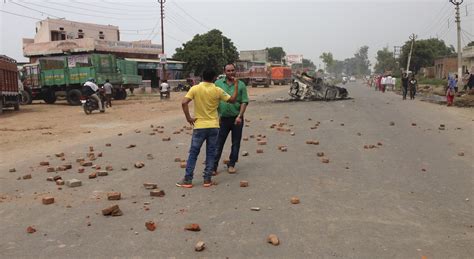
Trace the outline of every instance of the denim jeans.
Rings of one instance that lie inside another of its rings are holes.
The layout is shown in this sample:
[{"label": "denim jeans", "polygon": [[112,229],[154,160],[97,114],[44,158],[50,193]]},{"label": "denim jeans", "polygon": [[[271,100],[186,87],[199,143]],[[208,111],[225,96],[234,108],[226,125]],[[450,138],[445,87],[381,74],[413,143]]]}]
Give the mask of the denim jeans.
[{"label": "denim jeans", "polygon": [[204,129],[194,129],[193,131],[192,140],[186,167],[185,180],[193,180],[194,171],[196,164],[197,159],[204,141],[206,141],[206,164],[204,172],[204,180],[210,180],[212,176],[212,172],[214,164],[214,159],[216,152],[216,146],[219,128],[206,128]]},{"label": "denim jeans", "polygon": [[224,146],[229,133],[231,132],[231,139],[232,143],[228,166],[234,167],[238,159],[244,123],[244,119],[242,117],[242,123],[239,125],[235,125],[235,121],[236,117],[220,117],[220,129],[218,138],[217,143],[217,148],[216,157],[215,157],[213,170],[217,170],[219,161],[221,157]]}]

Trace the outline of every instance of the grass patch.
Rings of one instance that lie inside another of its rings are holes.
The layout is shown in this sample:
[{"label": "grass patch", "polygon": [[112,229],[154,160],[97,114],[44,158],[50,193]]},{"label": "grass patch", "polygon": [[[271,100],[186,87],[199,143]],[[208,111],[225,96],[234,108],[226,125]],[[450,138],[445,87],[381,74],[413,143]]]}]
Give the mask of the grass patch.
[{"label": "grass patch", "polygon": [[437,86],[443,86],[447,84],[447,81],[442,79],[426,78],[421,78],[418,80],[418,84],[423,84]]}]

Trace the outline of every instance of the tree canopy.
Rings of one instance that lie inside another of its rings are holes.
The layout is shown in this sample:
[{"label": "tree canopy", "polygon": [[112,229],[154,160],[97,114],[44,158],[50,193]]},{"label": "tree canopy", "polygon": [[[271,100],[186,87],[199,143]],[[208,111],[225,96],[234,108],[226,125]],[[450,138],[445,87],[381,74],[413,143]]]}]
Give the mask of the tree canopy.
[{"label": "tree canopy", "polygon": [[[428,67],[434,65],[434,60],[439,57],[447,56],[452,55],[455,51],[453,46],[447,46],[444,41],[434,38],[424,39],[415,41],[409,70],[417,73],[421,67]],[[411,46],[411,41],[407,41],[404,45],[401,50],[400,61],[400,66],[405,69],[406,67]]]},{"label": "tree canopy", "polygon": [[320,55],[320,59],[322,60],[326,67],[326,72],[333,73],[337,75],[344,73],[351,75],[365,75],[370,73],[370,62],[368,58],[368,52],[369,46],[364,46],[359,48],[352,58],[347,58],[343,61],[335,60],[331,52],[325,52]]},{"label": "tree canopy", "polygon": [[[192,40],[184,43],[182,47],[176,49],[176,52],[172,58],[187,62],[184,67],[185,73],[193,72],[197,75],[199,75],[207,68],[214,69],[217,73],[221,72],[225,64],[235,62],[238,58],[238,52],[232,41],[228,37],[223,36],[222,32],[216,29],[214,29],[206,33],[195,35]],[[222,44],[224,47],[224,54],[222,54]]]},{"label": "tree canopy", "polygon": [[286,53],[282,47],[272,47],[270,48],[266,48],[268,51],[268,55],[269,61],[274,62],[279,62],[283,60],[286,55]]},{"label": "tree canopy", "polygon": [[396,72],[397,68],[396,60],[393,54],[393,52],[389,51],[388,47],[384,47],[383,49],[378,51],[377,54],[376,59],[377,61],[374,67],[375,72],[378,73],[383,73],[386,71],[392,71]]}]

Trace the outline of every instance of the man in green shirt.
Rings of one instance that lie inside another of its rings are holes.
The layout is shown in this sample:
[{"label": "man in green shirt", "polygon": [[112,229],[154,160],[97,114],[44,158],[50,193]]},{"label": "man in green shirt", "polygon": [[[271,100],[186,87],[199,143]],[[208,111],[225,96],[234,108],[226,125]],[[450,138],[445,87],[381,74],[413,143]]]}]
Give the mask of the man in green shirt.
[{"label": "man in green shirt", "polygon": [[[221,157],[224,145],[228,135],[231,132],[232,143],[228,166],[228,172],[232,174],[236,172],[235,165],[238,160],[240,145],[244,123],[244,114],[249,101],[246,86],[242,81],[238,81],[238,97],[235,103],[228,103],[221,101],[219,104],[218,110],[220,118],[220,128],[217,141],[217,150],[214,165],[214,173],[217,173],[218,164]],[[227,93],[232,94],[234,90],[235,68],[235,64],[227,64],[224,68],[225,77],[215,82],[216,86],[222,89]]]}]

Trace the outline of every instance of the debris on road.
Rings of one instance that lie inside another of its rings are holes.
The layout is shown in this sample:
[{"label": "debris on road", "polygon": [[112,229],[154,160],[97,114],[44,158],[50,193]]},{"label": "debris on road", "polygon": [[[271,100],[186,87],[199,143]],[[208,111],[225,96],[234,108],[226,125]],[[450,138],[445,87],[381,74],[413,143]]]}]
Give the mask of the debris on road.
[{"label": "debris on road", "polygon": [[165,196],[165,192],[162,190],[155,189],[151,191],[150,192],[150,196],[155,197],[163,197]]},{"label": "debris on road", "polygon": [[297,197],[292,197],[290,200],[291,203],[294,204],[299,204],[300,203],[300,199]]},{"label": "debris on road", "polygon": [[22,177],[25,181],[27,179],[32,179],[32,178],[31,174],[27,174]]},{"label": "debris on road", "polygon": [[267,238],[267,242],[275,246],[277,246],[281,243],[280,242],[278,238],[275,234],[270,234]]},{"label": "debris on road", "polygon": [[249,154],[249,152],[245,151],[243,151],[242,154],[242,156],[248,156]]},{"label": "debris on road", "polygon": [[131,144],[126,147],[128,149],[134,148],[137,146],[135,144]]},{"label": "debris on road", "polygon": [[253,211],[260,211],[260,208],[258,207],[251,207],[250,210]]},{"label": "debris on road", "polygon": [[240,182],[240,187],[248,187],[249,183],[248,181],[243,180],[241,181]]},{"label": "debris on road", "polygon": [[42,204],[46,205],[53,204],[55,200],[54,201],[54,197],[48,196],[46,196],[42,198]]},{"label": "debris on road", "polygon": [[145,226],[147,230],[152,231],[154,231],[156,228],[156,224],[152,221],[147,221],[146,223],[145,221]]},{"label": "debris on road", "polygon": [[119,192],[111,192],[107,193],[107,199],[110,200],[120,200],[121,198],[121,193]]},{"label": "debris on road", "polygon": [[192,224],[188,224],[185,226],[185,230],[197,232],[201,230],[200,226],[198,225],[200,224],[193,223]]},{"label": "debris on road", "polygon": [[195,247],[195,251],[199,252],[204,250],[205,248],[205,243],[202,241],[200,241],[196,243]]},{"label": "debris on road", "polygon": [[157,188],[157,184],[155,183],[145,183],[142,185],[146,188],[144,189],[148,189],[150,190],[155,189]]},{"label": "debris on road", "polygon": [[77,179],[68,179],[70,180],[66,180],[66,184],[67,186],[72,188],[74,187],[78,187],[82,185],[82,181],[81,181]]},{"label": "debris on road", "polygon": [[143,162],[139,161],[135,163],[134,166],[134,167],[139,169],[144,167],[145,165]]},{"label": "debris on road", "polygon": [[258,149],[257,148],[256,153],[262,154],[260,153],[264,153],[263,149]]},{"label": "debris on road", "polygon": [[105,216],[122,216],[123,214],[118,205],[113,205],[111,206],[106,208],[102,210],[102,214]]},{"label": "debris on road", "polygon": [[34,227],[30,226],[28,226],[26,230],[27,232],[27,233],[31,234],[36,232],[37,231]]}]

